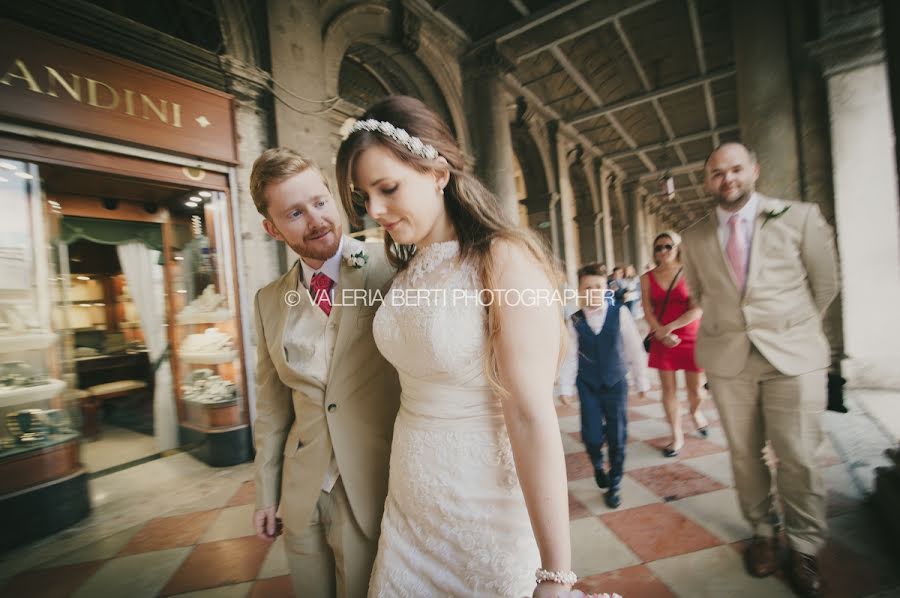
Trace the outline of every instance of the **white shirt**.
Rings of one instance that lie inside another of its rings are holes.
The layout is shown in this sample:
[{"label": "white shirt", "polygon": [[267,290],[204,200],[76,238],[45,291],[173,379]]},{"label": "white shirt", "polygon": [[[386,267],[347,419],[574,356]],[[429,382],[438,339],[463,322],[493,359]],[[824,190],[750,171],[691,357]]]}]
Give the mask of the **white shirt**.
[{"label": "white shirt", "polygon": [[[309,282],[315,274],[320,273],[324,274],[335,282],[329,292],[331,301],[333,302],[335,289],[339,283],[343,244],[344,240],[342,235],[336,254],[325,261],[319,269],[312,269],[301,257],[300,262],[303,276],[300,283],[308,292],[309,286]],[[332,448],[330,464],[321,488],[325,493],[330,493],[339,477],[339,472],[334,453]]]},{"label": "white shirt", "polygon": [[[744,265],[746,275],[748,266],[758,208],[760,200],[758,195],[755,191],[749,200],[737,213],[741,219],[740,224],[740,229],[744,236],[746,251],[746,261]],[[721,247],[724,255],[730,238],[730,231],[729,220],[735,214],[717,206],[716,213],[718,220],[718,225],[717,232]]]},{"label": "white shirt", "polygon": [[[646,392],[651,388],[646,374],[647,366],[647,355],[643,347],[643,342],[633,318],[629,310],[623,306],[619,309],[620,321],[620,333],[622,337],[624,353],[623,358],[627,365],[633,383],[640,392]],[[566,322],[570,338],[565,357],[560,369],[559,380],[559,395],[571,396],[576,393],[575,383],[578,371],[578,353],[579,349],[578,336],[570,317]],[[607,307],[605,303],[599,308],[584,308],[583,312],[587,323],[594,334],[598,334],[602,329],[607,313]]]}]

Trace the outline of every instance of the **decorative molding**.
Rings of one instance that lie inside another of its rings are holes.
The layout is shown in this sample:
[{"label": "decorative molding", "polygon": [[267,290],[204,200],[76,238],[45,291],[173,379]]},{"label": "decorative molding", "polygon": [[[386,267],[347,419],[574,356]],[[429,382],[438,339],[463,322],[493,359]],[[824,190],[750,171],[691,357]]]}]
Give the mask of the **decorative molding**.
[{"label": "decorative molding", "polygon": [[402,48],[411,53],[417,52],[420,46],[421,38],[422,21],[420,17],[405,7],[399,9],[399,25],[397,33],[398,41]]},{"label": "decorative molding", "polygon": [[462,61],[464,80],[479,79],[487,77],[499,77],[514,70],[515,64],[496,46],[488,46],[465,54]]},{"label": "decorative molding", "polygon": [[7,2],[2,4],[0,15],[23,25],[147,66],[223,91],[226,89],[226,79],[220,65],[218,56],[214,53],[116,14],[84,0],[69,0],[65,2],[50,0],[30,0],[26,2]]},{"label": "decorative molding", "polygon": [[226,77],[226,87],[228,92],[234,94],[238,101],[249,102],[257,102],[271,93],[270,86],[271,74],[255,66],[246,63],[234,57],[224,54],[219,56],[220,65]]}]

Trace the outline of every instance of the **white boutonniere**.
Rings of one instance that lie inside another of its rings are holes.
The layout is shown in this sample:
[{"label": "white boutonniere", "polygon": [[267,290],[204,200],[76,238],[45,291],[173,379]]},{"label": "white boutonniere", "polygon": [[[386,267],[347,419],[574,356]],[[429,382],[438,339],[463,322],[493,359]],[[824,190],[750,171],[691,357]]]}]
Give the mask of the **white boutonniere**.
[{"label": "white boutonniere", "polygon": [[343,251],[343,261],[349,266],[358,269],[366,265],[368,261],[369,257],[361,243],[347,243]]},{"label": "white boutonniere", "polygon": [[771,201],[767,203],[767,208],[763,213],[764,220],[761,227],[771,220],[777,219],[789,210],[791,206],[780,201]]}]

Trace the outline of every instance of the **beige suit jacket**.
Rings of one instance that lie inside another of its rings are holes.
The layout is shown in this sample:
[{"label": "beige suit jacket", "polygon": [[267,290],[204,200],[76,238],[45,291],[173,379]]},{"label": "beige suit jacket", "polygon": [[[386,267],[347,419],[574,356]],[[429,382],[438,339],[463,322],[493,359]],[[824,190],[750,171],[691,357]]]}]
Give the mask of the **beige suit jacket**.
[{"label": "beige suit jacket", "polygon": [[[710,375],[730,377],[742,372],[750,353],[751,343],[781,373],[793,376],[829,367],[830,355],[828,343],[822,329],[822,318],[826,309],[838,292],[838,277],[833,235],[816,204],[777,200],[758,194],[760,199],[752,242],[745,292],[740,292],[718,237],[718,220],[714,209],[683,234],[682,256],[686,280],[695,303],[703,308],[703,313],[696,348],[696,360]],[[786,206],[790,207],[782,215],[766,220],[765,214],[779,211]]]},{"label": "beige suit jacket", "polygon": [[[284,298],[289,291],[296,291],[302,271],[298,261],[286,274],[258,291],[255,302],[258,341],[256,374],[257,412],[254,424],[257,510],[280,504],[285,526],[299,533],[310,523],[333,452],[356,521],[369,539],[377,538],[387,490],[389,457],[394,422],[399,405],[400,389],[396,371],[379,353],[372,335],[372,321],[378,306],[359,300],[343,307],[338,303],[352,303],[343,289],[363,289],[386,296],[394,272],[381,250],[372,251],[366,246],[370,261],[361,268],[354,268],[342,260],[340,281],[334,292],[335,302],[328,323],[338,327],[326,385],[291,367],[286,360],[283,337],[289,308],[301,310],[300,318],[320,308],[303,297],[295,307],[289,307]],[[359,243],[345,238],[345,248],[349,243]]]}]

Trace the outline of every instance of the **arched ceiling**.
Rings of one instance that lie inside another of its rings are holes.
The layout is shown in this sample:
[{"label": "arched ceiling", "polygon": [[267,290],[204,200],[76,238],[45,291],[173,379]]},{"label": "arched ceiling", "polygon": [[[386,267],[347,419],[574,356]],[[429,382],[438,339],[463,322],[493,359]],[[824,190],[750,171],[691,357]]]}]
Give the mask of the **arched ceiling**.
[{"label": "arched ceiling", "polygon": [[[702,189],[703,162],[716,143],[737,138],[737,101],[729,3],[718,0],[503,0],[428,0],[431,7],[453,21],[471,38],[473,49],[494,45],[515,65],[505,78],[513,90],[572,128],[591,151],[626,173],[628,181],[646,188],[651,207],[667,224],[681,229],[701,214],[707,199]],[[675,177],[676,197],[668,201],[659,194],[659,178],[668,171]]]}]

